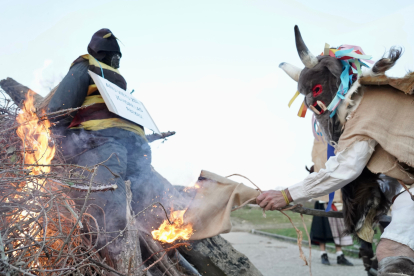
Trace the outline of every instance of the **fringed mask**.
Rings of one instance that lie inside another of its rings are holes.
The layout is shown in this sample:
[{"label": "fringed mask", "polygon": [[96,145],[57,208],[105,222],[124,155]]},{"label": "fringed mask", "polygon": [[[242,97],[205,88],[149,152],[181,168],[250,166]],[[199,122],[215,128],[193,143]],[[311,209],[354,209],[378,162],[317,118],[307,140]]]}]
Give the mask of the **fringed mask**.
[{"label": "fringed mask", "polygon": [[305,98],[297,116],[304,117],[307,109],[311,109],[314,113],[317,121],[325,137],[328,142],[339,140],[340,131],[339,122],[335,116],[337,108],[348,91],[353,82],[361,75],[361,66],[369,67],[361,60],[366,61],[372,57],[366,56],[360,47],[348,45],[343,45],[335,49],[331,48],[326,44],[323,53],[316,57],[309,51],[302,38],[298,27],[296,25],[294,29],[295,33],[296,46],[299,56],[306,68],[300,69],[290,64],[284,62],[279,65],[291,78],[298,82],[298,90],[290,102],[289,107],[300,92]]}]

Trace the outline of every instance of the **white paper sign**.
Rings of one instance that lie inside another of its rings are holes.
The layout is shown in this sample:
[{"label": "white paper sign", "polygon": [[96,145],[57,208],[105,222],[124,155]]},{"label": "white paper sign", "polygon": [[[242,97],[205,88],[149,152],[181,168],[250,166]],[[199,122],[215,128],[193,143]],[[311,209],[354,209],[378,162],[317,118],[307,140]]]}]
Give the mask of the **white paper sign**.
[{"label": "white paper sign", "polygon": [[96,74],[90,71],[87,71],[92,78],[96,85],[110,112],[112,112],[124,118],[150,129],[155,132],[161,134],[142,102],[133,97],[124,90],[118,86]]}]

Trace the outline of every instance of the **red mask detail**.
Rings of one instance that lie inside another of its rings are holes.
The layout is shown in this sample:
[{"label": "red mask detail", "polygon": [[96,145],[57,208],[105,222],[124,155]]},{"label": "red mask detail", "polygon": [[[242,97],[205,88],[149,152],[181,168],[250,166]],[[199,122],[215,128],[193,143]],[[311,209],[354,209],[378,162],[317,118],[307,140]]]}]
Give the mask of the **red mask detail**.
[{"label": "red mask detail", "polygon": [[325,112],[317,103],[316,101],[313,105],[316,109],[317,110],[320,112],[320,115],[324,113]]},{"label": "red mask detail", "polygon": [[322,89],[322,85],[318,84],[316,85],[312,88],[313,93],[313,97],[315,97],[321,94],[323,90]]}]

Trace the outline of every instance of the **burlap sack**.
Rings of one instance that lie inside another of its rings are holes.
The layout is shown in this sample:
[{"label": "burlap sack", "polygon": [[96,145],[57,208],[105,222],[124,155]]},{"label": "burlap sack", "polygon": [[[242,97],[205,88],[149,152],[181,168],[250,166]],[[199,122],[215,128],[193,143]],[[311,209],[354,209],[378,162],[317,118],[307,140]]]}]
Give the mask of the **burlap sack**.
[{"label": "burlap sack", "polygon": [[402,169],[400,162],[404,163],[412,167],[414,163],[414,96],[405,94],[401,91],[388,85],[376,86],[370,85],[361,87],[363,93],[363,97],[357,109],[350,115],[350,119],[346,122],[344,131],[340,138],[336,150],[338,152],[343,151],[357,141],[373,139],[379,143],[367,165],[368,169],[375,173],[382,173],[389,176],[403,181],[408,184],[414,184],[414,177],[406,171]]},{"label": "burlap sack", "polygon": [[[325,164],[327,160],[327,143],[322,142],[322,139],[318,140],[315,139],[314,142],[312,152],[312,161],[314,164],[314,171],[319,173],[320,169],[325,169]],[[340,188],[339,190],[335,191],[335,194],[333,202],[336,203],[342,203],[342,196]],[[329,195],[325,195],[314,199],[315,200],[317,200],[325,202],[329,202]]]},{"label": "burlap sack", "polygon": [[194,232],[190,239],[197,240],[212,237],[222,233],[228,233],[231,229],[230,214],[232,209],[244,203],[255,203],[256,198],[260,192],[241,183],[236,182],[226,178],[207,171],[202,171],[199,179],[197,183],[199,187],[195,196],[184,215],[184,223],[192,223]]}]

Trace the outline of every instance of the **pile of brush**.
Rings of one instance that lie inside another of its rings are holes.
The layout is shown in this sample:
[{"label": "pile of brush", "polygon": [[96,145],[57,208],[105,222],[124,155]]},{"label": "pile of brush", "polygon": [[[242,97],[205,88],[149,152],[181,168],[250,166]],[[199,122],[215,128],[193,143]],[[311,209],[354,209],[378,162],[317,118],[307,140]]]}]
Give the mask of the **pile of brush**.
[{"label": "pile of brush", "polygon": [[[86,211],[89,207],[88,198],[92,192],[117,189],[116,185],[102,186],[94,182],[94,174],[101,163],[89,168],[67,163],[58,146],[59,137],[54,137],[50,130],[49,118],[70,112],[68,110],[53,114],[43,114],[35,109],[34,98],[28,90],[27,99],[18,105],[0,89],[0,198],[0,273],[7,275],[56,275],[108,275],[112,273],[119,275],[144,275],[149,268],[162,271],[167,275],[179,275],[171,260],[177,257],[165,258],[165,252],[176,249],[177,245],[163,247],[147,234],[142,233],[140,238],[135,218],[147,210],[145,209],[129,217],[128,225],[114,237],[106,234],[98,225],[96,219]],[[86,195],[82,204],[77,204],[67,195],[74,190],[84,191]],[[115,244],[124,248],[118,259],[114,259],[108,253],[107,249]],[[151,257],[143,262],[139,240],[145,245],[145,253]],[[105,236],[107,244],[97,247],[98,236]],[[85,171],[92,173],[92,177],[87,179],[83,176]],[[127,198],[130,191],[128,184]],[[152,203],[148,208],[155,208]]]},{"label": "pile of brush", "polygon": [[[21,124],[17,123],[16,118],[20,110],[9,97],[1,91],[0,104],[0,236],[0,273],[7,275],[41,275],[52,274],[57,275],[77,273],[93,275],[103,270],[93,263],[102,261],[94,248],[91,229],[91,225],[95,225],[94,218],[87,216],[80,211],[71,199],[65,195],[72,186],[87,189],[89,185],[88,180],[70,173],[73,167],[62,164],[58,164],[61,159],[57,152],[54,162],[48,165],[49,170],[39,170],[40,164],[26,164],[27,156],[33,155],[38,149],[31,147],[30,140],[17,136],[17,130]],[[80,170],[90,168],[76,168]]]},{"label": "pile of brush", "polygon": [[[54,91],[44,98],[10,78],[0,81],[0,124],[0,275],[147,275],[151,276],[166,275],[174,276],[185,275],[206,275],[261,275],[245,256],[234,250],[232,246],[219,236],[199,241],[164,244],[156,240],[139,225],[143,213],[158,206],[153,204],[142,210],[131,210],[127,208],[127,226],[116,235],[108,235],[98,227],[97,220],[88,213],[88,198],[93,192],[117,189],[116,185],[101,186],[93,181],[93,174],[101,163],[89,168],[68,163],[59,149],[59,137],[54,137],[49,130],[48,119],[66,115],[76,110],[66,110],[51,114],[41,113]],[[178,194],[170,183],[155,171],[159,179],[154,190],[160,190]],[[72,200],[68,195],[72,190],[81,190],[86,195],[81,204]],[[115,244],[123,249],[116,260],[111,257],[107,249]],[[157,136],[151,135],[147,137],[150,142],[157,139],[163,139],[176,133],[169,132]],[[31,92],[35,103],[30,107],[25,106],[23,102]],[[101,235],[108,237],[104,246],[96,246]],[[130,204],[131,196],[128,181],[126,181],[126,199]],[[39,148],[41,135],[46,136],[47,144]],[[21,116],[22,113],[34,113],[37,119]],[[50,163],[44,162],[47,156],[52,156]],[[87,172],[92,178],[83,176]],[[49,154],[52,147],[55,154]]]}]

